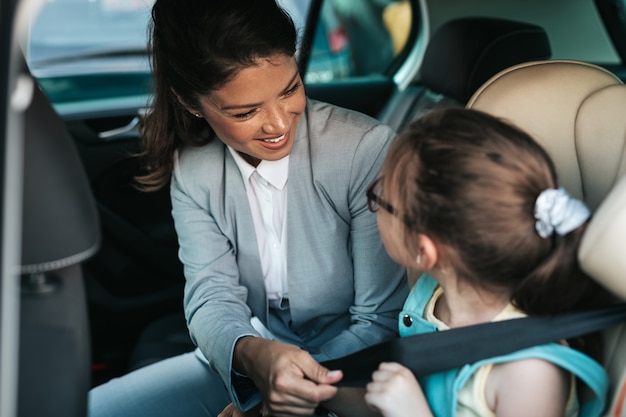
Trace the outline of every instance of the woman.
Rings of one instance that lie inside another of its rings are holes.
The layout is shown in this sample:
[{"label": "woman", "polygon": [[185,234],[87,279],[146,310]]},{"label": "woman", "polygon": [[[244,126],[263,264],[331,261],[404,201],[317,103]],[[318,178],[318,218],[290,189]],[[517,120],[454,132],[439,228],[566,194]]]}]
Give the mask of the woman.
[{"label": "woman", "polygon": [[[590,212],[582,202],[573,198],[557,184],[555,169],[547,153],[526,133],[488,114],[466,109],[445,109],[431,112],[410,126],[393,144],[385,160],[381,176],[368,191],[371,208],[376,211],[383,241],[391,256],[400,263],[424,271],[412,290],[400,316],[399,329],[402,336],[528,316],[544,316],[600,306],[611,301],[611,297],[578,267],[576,252]],[[383,363],[373,375],[365,396],[367,404],[385,417],[432,416],[598,416],[603,409],[607,378],[602,366],[595,360],[600,352],[597,334],[585,338],[538,346],[417,380],[408,369],[397,363]]]},{"label": "woman", "polygon": [[306,98],[295,59],[296,32],[289,16],[272,0],[187,0],[157,0],[153,6],[151,41],[156,88],[153,107],[143,126],[143,157],[146,173],[137,179],[146,190],[158,189],[170,181],[173,213],[186,280],[184,306],[190,334],[198,349],[193,353],[172,358],[111,381],[90,391],[90,415],[215,416],[232,402],[224,414],[246,410],[259,411],[261,403],[274,416],[311,415],[320,402],[333,397],[342,373],[325,369],[317,362],[344,355],[396,336],[396,317],[407,294],[405,271],[387,256],[377,230],[375,216],[367,210],[366,188],[376,176],[394,132],[369,117]]}]

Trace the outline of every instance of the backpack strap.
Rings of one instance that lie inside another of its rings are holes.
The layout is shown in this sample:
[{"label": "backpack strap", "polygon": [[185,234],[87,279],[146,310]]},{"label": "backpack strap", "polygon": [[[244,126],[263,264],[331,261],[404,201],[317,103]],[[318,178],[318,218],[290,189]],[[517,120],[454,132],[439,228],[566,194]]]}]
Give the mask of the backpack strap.
[{"label": "backpack strap", "polygon": [[573,374],[588,386],[594,396],[588,400],[580,403],[579,417],[586,417],[599,416],[605,408],[605,403],[608,390],[608,377],[604,368],[596,361],[587,355],[570,347],[555,343],[551,343],[521,350],[504,355],[479,361],[461,368],[455,380],[452,388],[453,400],[451,404],[455,407],[457,394],[475,372],[481,367],[488,364],[498,364],[531,358],[541,359],[554,364]]}]

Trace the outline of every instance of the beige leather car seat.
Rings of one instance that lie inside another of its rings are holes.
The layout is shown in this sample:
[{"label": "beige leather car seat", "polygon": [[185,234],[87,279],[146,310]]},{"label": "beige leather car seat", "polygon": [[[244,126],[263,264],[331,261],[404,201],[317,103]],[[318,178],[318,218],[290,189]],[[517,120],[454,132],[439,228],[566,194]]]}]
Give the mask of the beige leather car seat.
[{"label": "beige leather car seat", "polygon": [[[579,251],[579,258],[585,270],[623,299],[626,299],[626,251],[623,240],[626,233],[626,176],[623,175],[598,208],[586,232]],[[610,408],[604,415],[614,417],[626,417],[626,323],[605,332],[605,367],[609,373],[611,388]]]},{"label": "beige leather car seat", "polygon": [[[585,201],[594,214],[579,251],[579,258],[584,269],[597,280],[623,299],[626,299],[626,211],[626,86],[613,74],[597,66],[577,61],[553,60],[526,63],[511,67],[497,74],[480,87],[468,102],[467,107],[487,112],[508,120],[527,131],[543,145],[555,161],[560,184],[571,193]],[[611,398],[606,402],[611,406],[605,411],[605,416],[626,416],[626,323],[606,331],[605,366],[609,374]]]}]

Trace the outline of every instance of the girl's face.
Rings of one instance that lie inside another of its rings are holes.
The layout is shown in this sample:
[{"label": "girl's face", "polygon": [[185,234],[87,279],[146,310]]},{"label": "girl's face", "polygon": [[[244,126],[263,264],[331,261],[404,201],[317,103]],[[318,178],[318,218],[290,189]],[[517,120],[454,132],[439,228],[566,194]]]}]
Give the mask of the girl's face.
[{"label": "girl's face", "polygon": [[[379,207],[376,213],[378,227],[380,235],[386,250],[392,259],[403,266],[410,267],[416,267],[415,254],[408,248],[406,239],[408,231],[404,223],[397,215],[393,214],[381,207]],[[399,195],[391,189],[396,181],[385,181],[384,177],[380,183],[382,183],[375,192],[395,210],[399,207],[397,199],[394,199],[394,195]]]},{"label": "girl's face", "polygon": [[279,160],[288,155],[293,147],[297,126],[306,104],[304,90],[294,57],[280,54],[264,58],[259,58],[256,65],[240,70],[235,77],[219,89],[200,98],[201,114],[212,128],[220,140],[237,151],[250,163],[256,167],[261,160]]},{"label": "girl's face", "polygon": [[406,229],[402,221],[381,208],[377,212],[377,221],[380,235],[386,250],[392,259],[399,264],[408,267],[416,267],[415,254],[412,254],[407,247],[405,239]]}]

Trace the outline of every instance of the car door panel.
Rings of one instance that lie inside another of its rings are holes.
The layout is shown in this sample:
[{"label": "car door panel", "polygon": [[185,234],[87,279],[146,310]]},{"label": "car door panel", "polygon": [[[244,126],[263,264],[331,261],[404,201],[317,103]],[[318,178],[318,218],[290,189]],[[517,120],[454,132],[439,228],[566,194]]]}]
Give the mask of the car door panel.
[{"label": "car door panel", "polygon": [[153,193],[140,192],[133,185],[133,177],[139,173],[138,160],[132,156],[138,151],[138,130],[134,128],[114,138],[101,138],[100,133],[128,126],[131,121],[142,113],[144,107],[130,107],[117,110],[89,111],[73,111],[62,114],[67,128],[73,138],[86,171],[96,200],[102,228],[102,245],[100,251],[84,265],[93,344],[93,361],[105,371],[115,373],[124,368],[129,350],[143,327],[160,315],[181,310],[184,279],[181,265],[177,257],[177,243],[172,221],[168,187]]}]

